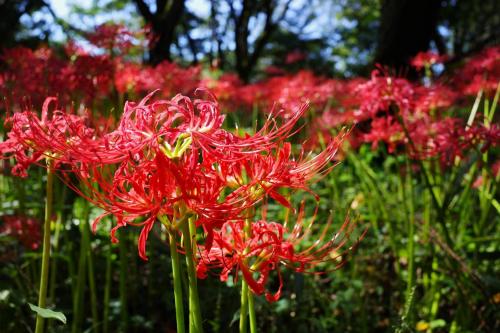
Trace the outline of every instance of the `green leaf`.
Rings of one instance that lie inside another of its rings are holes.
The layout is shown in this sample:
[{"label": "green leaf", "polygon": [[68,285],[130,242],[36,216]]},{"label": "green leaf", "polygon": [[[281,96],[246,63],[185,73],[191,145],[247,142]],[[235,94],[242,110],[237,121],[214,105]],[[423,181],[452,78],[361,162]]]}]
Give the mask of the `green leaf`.
[{"label": "green leaf", "polygon": [[60,321],[65,324],[66,324],[67,321],[65,315],[61,312],[57,312],[52,310],[39,307],[34,305],[30,303],[28,303],[32,311],[33,311],[39,315],[44,318],[52,319],[56,319]]},{"label": "green leaf", "polygon": [[446,321],[442,319],[437,319],[430,322],[430,328],[433,329],[443,327],[447,326],[446,325]]}]

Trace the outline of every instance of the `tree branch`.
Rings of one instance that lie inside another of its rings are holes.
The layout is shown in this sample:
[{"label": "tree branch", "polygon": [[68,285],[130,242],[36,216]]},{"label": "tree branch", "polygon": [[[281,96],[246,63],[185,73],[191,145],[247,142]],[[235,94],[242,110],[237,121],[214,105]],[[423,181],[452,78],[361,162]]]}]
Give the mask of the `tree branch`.
[{"label": "tree branch", "polygon": [[147,4],[142,0],[133,0],[135,3],[140,13],[147,22],[153,23],[153,22],[155,19],[154,15],[151,12]]}]

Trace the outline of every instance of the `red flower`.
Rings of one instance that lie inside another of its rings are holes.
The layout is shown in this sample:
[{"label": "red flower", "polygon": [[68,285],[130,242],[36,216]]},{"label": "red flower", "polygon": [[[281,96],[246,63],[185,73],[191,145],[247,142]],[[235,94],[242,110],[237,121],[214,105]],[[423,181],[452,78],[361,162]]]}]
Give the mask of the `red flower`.
[{"label": "red flower", "polygon": [[32,250],[36,250],[40,246],[41,240],[41,232],[40,234],[41,223],[35,219],[30,217],[19,215],[13,215],[11,216],[6,216],[0,217],[2,223],[0,226],[0,234],[10,236],[19,240],[23,246]]},{"label": "red flower", "polygon": [[150,102],[151,94],[137,104],[128,102],[116,130],[78,145],[65,145],[66,155],[73,157],[73,170],[80,180],[79,186],[72,185],[78,192],[107,211],[93,225],[109,214],[116,216],[118,221],[111,234],[113,241],[116,230],[129,224],[142,227],[139,244],[139,255],[146,259],[146,239],[159,215],[166,216],[172,221],[176,210],[181,206],[184,214],[190,214],[197,217],[197,225],[203,227],[209,239],[213,238],[213,232],[221,227],[225,221],[240,219],[244,212],[268,196],[287,206],[289,202],[276,191],[281,187],[307,190],[307,183],[317,175],[329,171],[335,154],[343,139],[344,132],[332,141],[323,152],[312,158],[302,153],[297,160],[293,159],[290,144],[284,141],[294,133],[295,125],[305,111],[304,106],[293,117],[284,120],[273,117],[279,113],[272,113],[259,131],[253,135],[237,136],[221,128],[224,118],[214,97],[208,93],[209,99],[192,100],[180,94],[169,101],[162,100]]},{"label": "red flower", "polygon": [[[279,223],[262,220],[251,223],[250,237],[245,230],[245,221],[241,220],[224,223],[220,231],[214,233],[213,245],[200,247],[198,254],[198,261],[197,270],[199,278],[205,278],[208,272],[216,269],[222,281],[226,280],[231,273],[236,279],[240,269],[243,277],[254,293],[259,294],[265,293],[267,300],[271,302],[279,299],[283,283],[280,271],[281,265],[297,272],[313,272],[314,267],[321,263],[329,261],[335,263],[335,269],[341,267],[345,261],[345,254],[354,248],[350,247],[346,250],[341,250],[348,241],[354,225],[347,219],[338,232],[328,236],[331,221],[328,222],[318,238],[312,236],[313,222],[307,223],[304,218],[304,205],[302,205],[297,217],[297,221],[291,230]],[[271,271],[276,271],[280,282],[278,290],[273,294],[268,291],[266,285]],[[304,245],[307,241],[312,245]],[[360,237],[364,236],[364,232]]]},{"label": "red flower", "polygon": [[456,86],[464,93],[468,95],[476,95],[481,89],[489,93],[494,93],[500,80],[500,47],[498,46],[486,48],[486,49],[470,58],[463,67],[456,74],[454,78]]},{"label": "red flower", "polygon": [[412,66],[418,69],[424,68],[425,67],[429,67],[437,63],[442,63],[447,59],[447,55],[440,55],[436,53],[431,51],[426,51],[428,52],[419,52],[410,62]]},{"label": "red flower", "polygon": [[51,97],[45,100],[42,109],[41,118],[39,118],[35,112],[31,111],[18,112],[14,114],[6,120],[6,124],[12,127],[8,135],[8,139],[0,144],[0,152],[3,158],[15,157],[17,163],[12,170],[13,174],[23,177],[27,177],[27,170],[30,165],[46,157],[54,158],[58,162],[64,162],[68,163],[76,157],[70,154],[74,151],[70,147],[77,147],[81,145],[83,141],[93,136],[93,130],[87,127],[83,118],[76,115],[66,114],[64,111],[56,110],[49,114],[49,107],[51,103],[56,101],[56,98]]},{"label": "red flower", "polygon": [[307,55],[299,50],[294,50],[296,51],[289,52],[286,56],[285,60],[285,64],[290,64],[301,61],[305,59],[306,59]]}]

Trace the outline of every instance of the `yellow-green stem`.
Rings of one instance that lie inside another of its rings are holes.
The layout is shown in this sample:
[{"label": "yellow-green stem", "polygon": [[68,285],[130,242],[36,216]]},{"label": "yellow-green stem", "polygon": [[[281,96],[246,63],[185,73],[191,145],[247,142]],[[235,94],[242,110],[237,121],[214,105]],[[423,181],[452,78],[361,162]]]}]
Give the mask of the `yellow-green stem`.
[{"label": "yellow-green stem", "polygon": [[128,318],[127,285],[127,276],[129,272],[128,270],[127,257],[127,236],[124,232],[120,236],[119,249],[119,253],[120,259],[119,263],[120,267],[119,284],[120,305],[121,327],[122,331],[127,333],[128,325]]},{"label": "yellow-green stem", "polygon": [[[46,297],[49,273],[50,249],[50,228],[53,205],[53,195],[54,173],[54,164],[53,160],[49,159],[47,161],[47,168],[46,200],[44,229],[43,240],[42,259],[42,264],[40,280],[39,293],[38,305],[41,309],[46,307]],[[44,330],[44,318],[37,314],[36,321],[35,333],[42,333]]]},{"label": "yellow-green stem", "polygon": [[254,301],[254,297],[252,292],[249,288],[248,291],[248,307],[250,326],[250,333],[256,333],[257,331],[257,326],[255,310]]},{"label": "yellow-green stem", "polygon": [[[87,253],[88,275],[90,294],[91,311],[92,319],[92,333],[98,333],[100,329],[99,324],[98,310],[95,279],[94,262],[92,252],[89,244]],[[85,228],[89,228],[89,224],[86,224]]]},{"label": "yellow-green stem", "polygon": [[241,299],[240,318],[239,325],[239,329],[240,333],[245,333],[247,332],[248,304],[248,300],[249,290],[247,282],[243,279],[242,280]]},{"label": "yellow-green stem", "polygon": [[193,241],[195,234],[191,235],[189,224],[195,222],[190,219],[188,223],[183,223],[181,227],[185,242],[185,250],[187,269],[188,274],[189,292],[190,320],[190,332],[203,332],[202,324],[201,313],[199,302],[196,271],[193,247]]},{"label": "yellow-green stem", "polygon": [[[58,206],[56,208],[56,213],[57,217],[55,223],[55,231],[53,240],[52,249],[55,252],[57,252],[59,244],[61,226],[62,222],[62,211],[63,203],[65,196],[65,192],[66,187],[64,187],[62,194],[59,198]],[[57,264],[58,258],[52,258],[51,263],[50,271],[49,296],[49,300],[53,305],[55,302],[56,279],[57,269]],[[47,330],[50,331],[54,320],[50,318],[47,323]]]},{"label": "yellow-green stem", "polygon": [[77,333],[81,331],[81,329],[84,313],[85,291],[87,275],[87,254],[89,247],[90,230],[88,226],[89,210],[89,205],[87,201],[83,201],[84,209],[80,222],[81,241],[80,244],[80,254],[79,258],[76,285],[73,302],[73,311],[72,332]]},{"label": "yellow-green stem", "polygon": [[184,314],[183,302],[182,291],[182,280],[181,276],[180,269],[179,255],[177,251],[177,239],[175,231],[169,231],[169,241],[171,256],[172,269],[174,288],[175,307],[176,313],[176,317],[177,333],[185,333]]},{"label": "yellow-green stem", "polygon": [[[249,287],[247,282],[242,278],[241,300],[240,319],[239,327],[240,329],[240,333],[244,333],[247,332],[247,321],[249,315],[250,317],[250,332],[256,332],[256,319],[254,305],[254,301],[252,292]],[[251,239],[251,221],[249,216],[246,217],[244,227],[245,239]],[[248,263],[245,259],[244,264]],[[258,263],[254,263],[254,265],[258,265]],[[246,253],[247,249],[243,252]]]},{"label": "yellow-green stem", "polygon": [[112,251],[111,244],[109,244],[106,260],[105,283],[104,291],[103,312],[103,333],[109,333],[109,306],[110,301],[111,279],[111,272],[112,260],[111,262]]},{"label": "yellow-green stem", "polygon": [[[408,300],[413,296],[413,292],[415,281],[415,242],[414,238],[415,234],[414,208],[413,197],[413,187],[411,173],[411,166],[409,161],[407,157],[406,162],[406,166],[407,170],[406,176],[406,180],[408,184],[408,191],[406,200],[408,208],[408,249],[407,247],[408,255],[408,275],[407,284],[406,299]],[[412,322],[413,317],[410,311],[408,320]]]}]

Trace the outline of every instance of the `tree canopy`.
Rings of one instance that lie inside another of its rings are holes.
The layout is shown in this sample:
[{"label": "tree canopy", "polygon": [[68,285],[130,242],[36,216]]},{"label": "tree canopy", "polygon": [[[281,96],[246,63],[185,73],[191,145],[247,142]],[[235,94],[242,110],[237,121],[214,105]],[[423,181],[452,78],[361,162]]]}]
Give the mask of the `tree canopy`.
[{"label": "tree canopy", "polygon": [[[500,36],[500,10],[498,1],[449,0],[445,1],[431,0],[420,1],[400,0],[341,0],[331,1],[279,0],[237,1],[219,0],[97,0],[92,2],[90,7],[68,1],[70,15],[78,15],[79,21],[57,16],[54,3],[42,0],[4,1],[0,6],[2,18],[0,28],[3,37],[0,47],[8,47],[20,41],[34,46],[37,42],[60,43],[49,23],[59,27],[66,36],[76,36],[94,28],[105,17],[119,21],[126,26],[147,28],[149,32],[148,46],[143,55],[144,61],[154,64],[167,60],[189,63],[201,62],[236,72],[242,80],[249,81],[270,66],[292,71],[298,68],[308,68],[320,73],[341,76],[351,76],[366,73],[376,63],[404,72],[408,69],[408,61],[419,52],[431,49],[449,56],[449,61],[454,62],[488,45],[498,44]],[[111,12],[129,14],[105,16]]]}]

